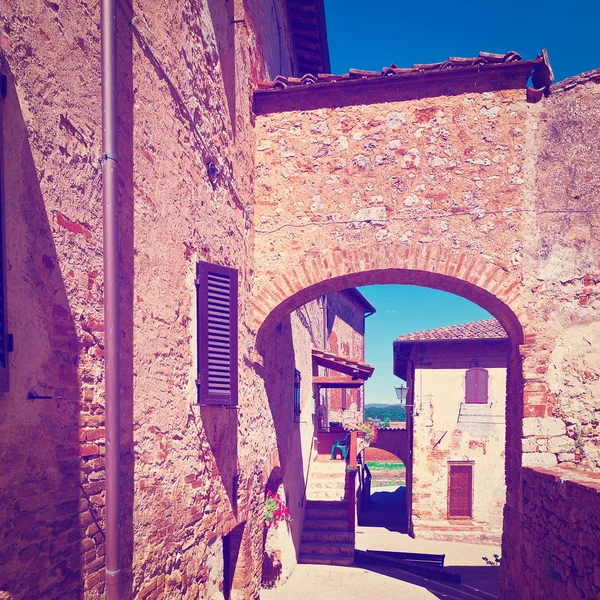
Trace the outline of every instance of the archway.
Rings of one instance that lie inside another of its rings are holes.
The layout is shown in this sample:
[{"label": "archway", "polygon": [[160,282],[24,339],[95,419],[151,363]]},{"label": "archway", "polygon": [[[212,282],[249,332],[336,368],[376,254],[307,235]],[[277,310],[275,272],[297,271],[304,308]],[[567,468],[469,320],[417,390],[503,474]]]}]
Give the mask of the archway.
[{"label": "archway", "polygon": [[520,538],[520,520],[521,437],[524,400],[539,404],[534,377],[530,383],[523,378],[522,360],[536,351],[535,334],[528,329],[526,305],[531,293],[507,268],[496,261],[479,255],[442,248],[432,248],[421,245],[389,244],[371,248],[361,247],[350,250],[323,251],[320,255],[309,257],[281,273],[260,274],[256,277],[263,285],[254,302],[254,321],[257,332],[257,351],[263,355],[270,336],[281,320],[292,311],[319,296],[349,288],[375,284],[410,284],[447,291],[465,298],[481,306],[496,318],[508,334],[510,348],[507,369],[505,469],[506,474],[507,496],[504,514],[504,530],[509,531],[513,542]]}]

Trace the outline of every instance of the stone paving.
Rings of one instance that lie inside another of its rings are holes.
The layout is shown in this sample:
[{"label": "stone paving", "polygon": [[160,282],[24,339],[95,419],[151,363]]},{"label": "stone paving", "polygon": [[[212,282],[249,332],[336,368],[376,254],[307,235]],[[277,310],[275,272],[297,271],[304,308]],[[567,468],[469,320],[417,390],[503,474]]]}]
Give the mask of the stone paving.
[{"label": "stone paving", "polygon": [[432,580],[390,567],[343,567],[323,565],[298,565],[287,582],[272,590],[261,590],[261,600],[349,600],[369,598],[404,598],[412,600],[443,598],[450,600],[493,600],[497,598],[498,568],[487,566],[481,557],[492,558],[494,554],[500,554],[500,548],[496,546],[427,540],[416,540],[398,531],[392,531],[386,527],[356,526],[356,550],[381,550],[445,554],[445,565],[461,575],[462,584],[452,584]]}]

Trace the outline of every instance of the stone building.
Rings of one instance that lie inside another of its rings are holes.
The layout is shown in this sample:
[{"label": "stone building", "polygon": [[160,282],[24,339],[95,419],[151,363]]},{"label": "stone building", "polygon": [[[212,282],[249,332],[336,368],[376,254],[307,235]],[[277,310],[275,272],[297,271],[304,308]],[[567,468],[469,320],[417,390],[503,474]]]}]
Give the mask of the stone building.
[{"label": "stone building", "polygon": [[504,463],[506,372],[508,352],[508,337],[498,322],[493,319],[402,335],[394,343],[394,373],[409,383],[408,403],[411,414],[407,421],[412,427],[408,437],[411,445],[407,477],[411,478],[411,498],[407,500],[409,530],[414,536],[498,544],[501,540],[503,509],[505,500]]},{"label": "stone building", "polygon": [[[364,318],[376,311],[356,289],[348,289],[318,298],[293,311],[278,327],[273,343],[265,355],[265,367],[271,411],[275,428],[279,463],[268,484],[284,498],[292,516],[292,521],[268,532],[263,563],[263,584],[270,585],[287,578],[297,563],[304,524],[307,488],[311,466],[319,453],[329,455],[333,441],[343,435],[342,422],[348,426],[362,422],[362,409],[363,387],[340,388],[340,372],[322,366],[326,364],[336,367],[336,361],[343,361],[345,365],[362,362],[364,358]],[[342,397],[340,390],[348,391],[345,406],[336,404]]]},{"label": "stone building", "polygon": [[[7,0],[0,3],[3,255],[0,372],[0,524],[0,592],[18,599],[102,597],[107,574],[112,586],[120,579],[122,598],[258,597],[262,569],[264,492],[272,474],[287,470],[278,448],[277,384],[269,367],[280,326],[295,309],[319,297],[369,283],[414,283],[451,291],[483,305],[501,324],[509,338],[506,409],[506,500],[503,531],[502,598],[520,588],[523,598],[590,597],[598,593],[597,479],[600,463],[598,420],[598,257],[597,211],[600,74],[596,70],[554,85],[546,56],[523,60],[515,53],[449,60],[443,63],[330,76],[322,2],[287,0],[123,1],[116,7],[117,156],[102,146],[101,22],[100,6],[86,2]],[[114,277],[105,279],[103,234],[115,223],[102,217],[102,171],[118,174],[118,259],[108,261]],[[120,305],[120,325],[105,321],[105,303]],[[107,386],[105,361],[120,366],[120,379]],[[105,388],[121,405],[107,421]],[[220,345],[228,349],[207,368],[202,358]],[[216,324],[218,342],[210,349],[203,331]],[[554,500],[537,511],[538,490]],[[106,528],[107,508],[118,527]],[[107,480],[114,500],[106,503]]]}]

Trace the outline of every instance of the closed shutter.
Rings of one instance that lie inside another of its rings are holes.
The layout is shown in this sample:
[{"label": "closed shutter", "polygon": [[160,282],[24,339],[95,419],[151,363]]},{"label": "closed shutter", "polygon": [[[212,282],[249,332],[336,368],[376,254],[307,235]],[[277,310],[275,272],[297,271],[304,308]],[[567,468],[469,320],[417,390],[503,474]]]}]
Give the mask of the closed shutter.
[{"label": "closed shutter", "polygon": [[341,391],[341,409],[346,411],[347,407],[347,392],[346,388],[342,388]]},{"label": "closed shutter", "polygon": [[237,405],[238,385],[238,354],[237,349],[238,327],[238,275],[236,270],[204,262],[198,262],[197,268],[198,354],[198,380],[199,400],[200,404],[223,405]]},{"label": "closed shutter", "polygon": [[472,518],[472,497],[473,493],[472,484],[472,464],[449,464],[448,502],[448,518]]},{"label": "closed shutter", "polygon": [[5,258],[5,240],[4,217],[5,204],[4,191],[3,130],[2,100],[5,96],[6,82],[6,76],[0,74],[0,189],[0,392],[9,392],[9,386],[8,353],[9,351],[9,335],[7,329],[7,304],[6,281]]},{"label": "closed shutter", "polygon": [[485,369],[477,367],[467,370],[465,378],[465,403],[471,403],[486,404],[488,401],[488,371]]}]

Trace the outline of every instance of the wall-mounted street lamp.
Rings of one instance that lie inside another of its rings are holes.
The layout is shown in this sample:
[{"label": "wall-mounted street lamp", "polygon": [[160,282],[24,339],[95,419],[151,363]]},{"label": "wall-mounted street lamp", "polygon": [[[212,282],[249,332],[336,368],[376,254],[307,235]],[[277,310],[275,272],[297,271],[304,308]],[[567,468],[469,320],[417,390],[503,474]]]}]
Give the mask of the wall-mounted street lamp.
[{"label": "wall-mounted street lamp", "polygon": [[398,399],[401,406],[406,406],[406,401],[408,393],[408,388],[404,386],[398,386],[400,387],[395,387],[395,390],[397,398]]}]

